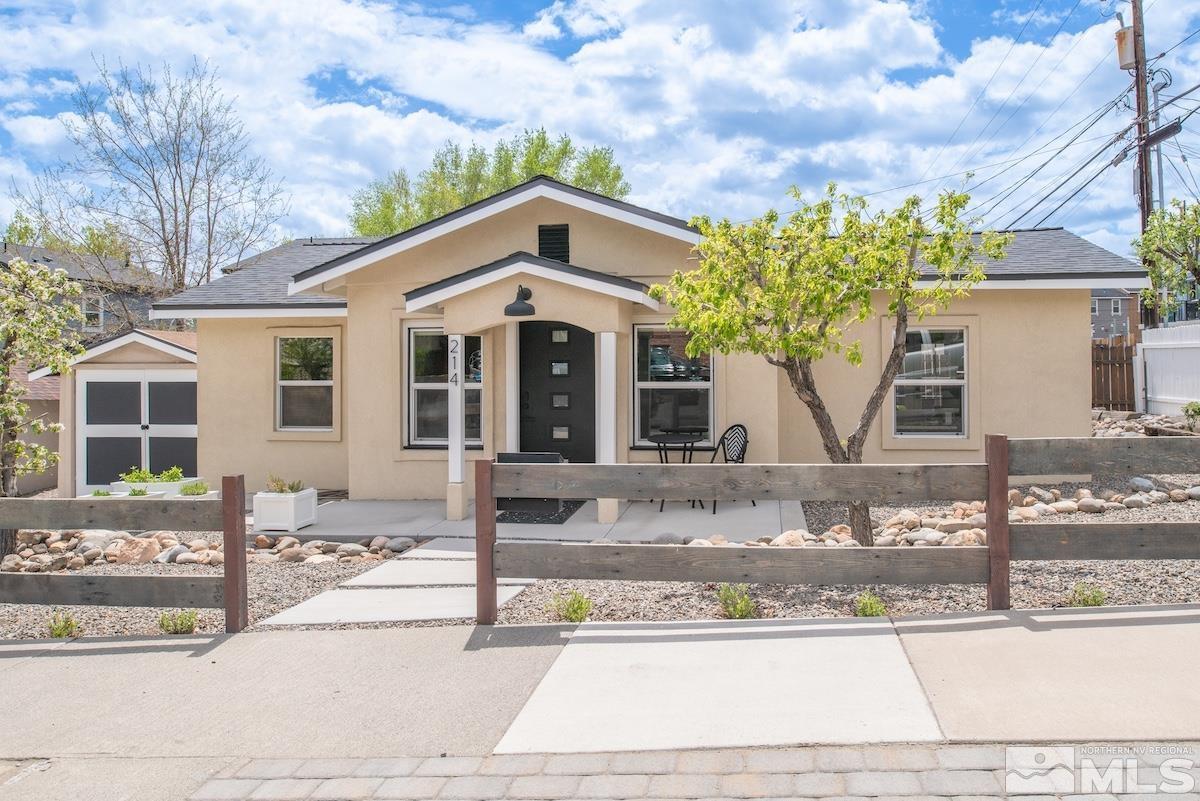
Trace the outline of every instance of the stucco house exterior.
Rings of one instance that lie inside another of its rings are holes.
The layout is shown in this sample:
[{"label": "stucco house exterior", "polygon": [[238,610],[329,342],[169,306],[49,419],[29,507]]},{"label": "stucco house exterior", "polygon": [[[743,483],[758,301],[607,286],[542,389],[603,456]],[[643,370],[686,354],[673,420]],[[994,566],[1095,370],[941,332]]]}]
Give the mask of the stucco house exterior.
[{"label": "stucco house exterior", "polygon": [[[450,519],[463,518],[472,489],[471,461],[513,451],[558,451],[572,461],[607,463],[658,461],[652,433],[685,426],[708,432],[696,450],[710,446],[729,424],[745,423],[750,433],[749,463],[826,461],[808,411],[794,396],[781,372],[756,356],[710,354],[691,360],[683,352],[687,334],[666,329],[670,311],[648,296],[648,287],[695,265],[693,249],[700,235],[684,221],[541,177],[387,239],[317,238],[293,241],[262,253],[233,273],[154,304],[152,317],[196,321],[198,469],[205,476],[245,472],[249,488],[261,488],[271,472],[323,488],[346,488],[354,499],[445,498]],[[874,426],[865,459],[885,462],[980,461],[985,431],[1020,436],[1084,436],[1090,432],[1090,291],[1096,287],[1135,287],[1146,280],[1141,268],[1060,228],[1018,232],[1005,261],[989,265],[988,280],[946,312],[914,326],[905,371]],[[819,364],[817,376],[838,425],[848,429],[877,377],[890,324],[879,319],[863,325],[864,366],[856,369],[834,356]],[[600,499],[600,517],[616,517],[618,499]]]}]

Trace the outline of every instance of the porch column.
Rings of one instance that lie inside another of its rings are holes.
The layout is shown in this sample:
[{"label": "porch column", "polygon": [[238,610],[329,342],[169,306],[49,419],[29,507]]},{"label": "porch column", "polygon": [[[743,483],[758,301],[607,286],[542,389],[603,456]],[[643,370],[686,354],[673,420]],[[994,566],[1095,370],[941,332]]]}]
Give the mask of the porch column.
[{"label": "porch column", "polygon": [[520,412],[519,385],[519,322],[506,322],[505,327],[505,401],[506,451],[514,453],[520,451],[519,416]]},{"label": "porch column", "polygon": [[[616,424],[618,403],[617,388],[617,334],[613,332],[598,332],[598,363],[596,389],[597,419],[596,434],[596,464],[615,464],[617,449],[617,428]],[[620,499],[611,498],[599,498],[598,503],[598,523],[616,523]]]},{"label": "porch column", "polygon": [[447,520],[461,520],[465,518],[468,504],[467,491],[464,483],[465,455],[464,407],[465,403],[464,380],[465,344],[463,334],[449,334],[448,339],[448,451]]}]

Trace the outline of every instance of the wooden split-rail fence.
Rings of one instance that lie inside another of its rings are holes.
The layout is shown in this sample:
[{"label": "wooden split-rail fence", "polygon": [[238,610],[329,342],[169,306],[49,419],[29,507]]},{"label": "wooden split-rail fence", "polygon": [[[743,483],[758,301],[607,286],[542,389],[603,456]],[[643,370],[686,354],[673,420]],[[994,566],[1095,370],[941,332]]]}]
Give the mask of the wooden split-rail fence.
[{"label": "wooden split-rail fence", "polygon": [[[987,584],[988,609],[1002,610],[1010,607],[1010,560],[1200,559],[1200,523],[1090,523],[1088,513],[1075,514],[1071,522],[1009,524],[1009,484],[1027,483],[1022,477],[1090,474],[1094,472],[1149,473],[1200,473],[1200,438],[1097,438],[1009,439],[1002,435],[987,435],[983,464],[879,465],[498,464],[476,461],[477,622],[491,625],[497,618],[497,577],[840,585],[845,584]],[[865,501],[886,504],[986,498],[987,546],[822,548],[738,547],[699,548],[674,545],[497,541],[496,497],[668,499]]]},{"label": "wooden split-rail fence", "polygon": [[133,531],[168,530],[183,532],[223,531],[223,576],[153,575],[101,575],[85,573],[0,573],[0,603],[59,605],[96,605],[182,608],[224,608],[226,632],[238,633],[248,626],[248,608],[244,476],[223,477],[221,500],[126,498],[47,499],[0,498],[0,529],[97,529]]}]

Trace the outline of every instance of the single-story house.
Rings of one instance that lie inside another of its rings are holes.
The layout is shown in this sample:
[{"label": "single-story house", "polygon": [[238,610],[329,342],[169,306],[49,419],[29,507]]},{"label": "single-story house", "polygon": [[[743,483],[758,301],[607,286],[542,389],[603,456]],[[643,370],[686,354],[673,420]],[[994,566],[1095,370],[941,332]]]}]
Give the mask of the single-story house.
[{"label": "single-story house", "polygon": [[[683,220],[540,177],[389,238],[302,238],[264,252],[227,275],[154,304],[152,317],[196,321],[198,470],[206,476],[245,472],[249,488],[261,488],[271,472],[324,488],[346,488],[353,499],[446,499],[448,518],[463,518],[472,489],[471,461],[513,451],[557,451],[572,461],[605,463],[657,461],[652,435],[668,429],[702,431],[698,462],[729,424],[746,424],[751,438],[747,462],[825,462],[815,427],[781,371],[754,355],[685,355],[686,333],[666,327],[671,312],[648,295],[649,286],[693,266],[699,234]],[[907,364],[873,429],[864,458],[874,462],[980,462],[985,431],[1020,436],[1084,436],[1090,434],[1090,292],[1095,287],[1135,288],[1147,280],[1140,267],[1061,228],[1018,231],[1004,261],[989,264],[987,279],[945,313],[913,325]],[[839,426],[849,431],[878,375],[890,324],[877,319],[862,326],[863,366],[858,369],[833,356],[818,365],[818,382]],[[616,516],[617,500],[601,499],[601,518]]]}]

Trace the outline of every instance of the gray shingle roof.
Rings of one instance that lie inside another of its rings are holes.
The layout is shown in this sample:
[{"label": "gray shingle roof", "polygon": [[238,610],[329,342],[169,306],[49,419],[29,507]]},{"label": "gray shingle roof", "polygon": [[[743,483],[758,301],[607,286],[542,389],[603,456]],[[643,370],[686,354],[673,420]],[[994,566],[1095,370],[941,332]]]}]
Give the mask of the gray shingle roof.
[{"label": "gray shingle roof", "polygon": [[177,308],[218,308],[295,306],[340,308],[345,306],[345,300],[317,295],[287,295],[293,273],[354,251],[377,241],[378,237],[345,237],[341,238],[313,238],[297,239],[270,249],[242,262],[237,269],[207,284],[192,288],[157,303],[154,308],[162,311]]},{"label": "gray shingle roof", "polygon": [[84,256],[53,251],[43,247],[19,244],[5,241],[0,249],[0,265],[7,265],[12,258],[20,258],[31,263],[39,263],[66,271],[69,277],[78,281],[95,281],[148,291],[153,291],[158,285],[157,277],[147,271],[129,266],[122,260],[104,257]]},{"label": "gray shingle roof", "polygon": [[1121,299],[1130,297],[1130,293],[1123,289],[1093,288],[1091,291],[1091,297],[1096,298],[1114,298]]},{"label": "gray shingle roof", "polygon": [[[372,245],[383,237],[300,238],[263,252],[243,262],[237,269],[207,284],[187,290],[155,304],[155,309],[265,307],[294,306],[340,308],[345,306],[344,300],[320,295],[287,295],[288,288],[293,276]],[[1044,278],[1115,278],[1144,279],[1145,273],[1141,266],[1061,228],[1016,231],[1004,261],[986,263],[990,280],[1010,280]]]}]

